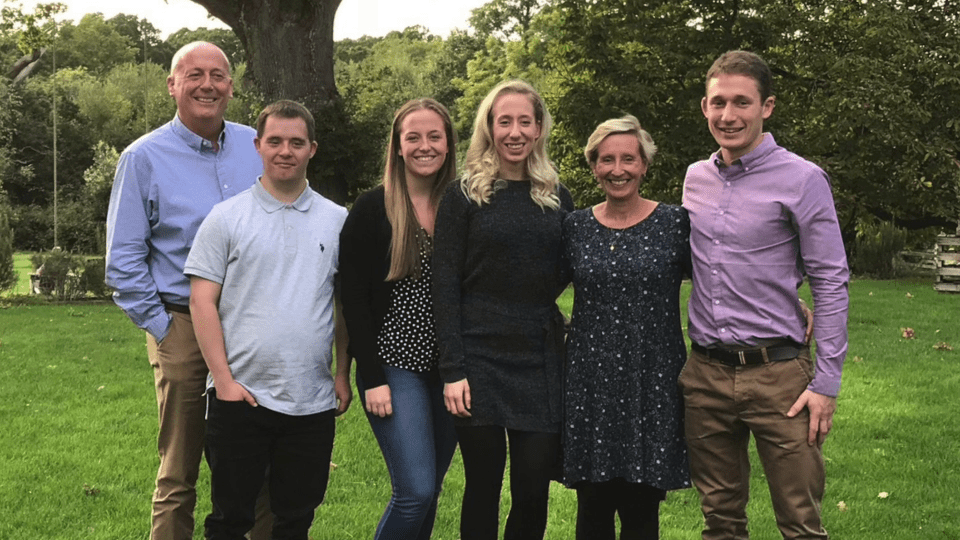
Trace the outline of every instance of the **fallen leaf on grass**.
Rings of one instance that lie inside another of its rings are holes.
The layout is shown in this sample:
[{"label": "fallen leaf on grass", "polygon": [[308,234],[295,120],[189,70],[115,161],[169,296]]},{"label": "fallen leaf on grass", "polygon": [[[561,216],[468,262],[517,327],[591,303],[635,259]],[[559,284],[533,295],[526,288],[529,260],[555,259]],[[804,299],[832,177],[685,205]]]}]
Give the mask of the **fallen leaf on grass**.
[{"label": "fallen leaf on grass", "polygon": [[94,497],[100,494],[100,489],[99,489],[84,482],[83,487],[84,494],[91,497]]},{"label": "fallen leaf on grass", "polygon": [[863,362],[863,358],[859,356],[855,356],[852,358],[852,362],[859,363]]},{"label": "fallen leaf on grass", "polygon": [[889,497],[889,493],[887,492],[881,492],[878,494],[878,498],[885,499]]},{"label": "fallen leaf on grass", "polygon": [[915,333],[913,329],[908,327],[904,327],[906,328],[901,328],[902,336],[905,339],[914,339],[915,337]]},{"label": "fallen leaf on grass", "polygon": [[910,293],[908,292],[905,294],[906,298],[913,298],[913,295]]},{"label": "fallen leaf on grass", "polygon": [[845,502],[844,501],[840,501],[837,505],[839,511],[844,512],[848,510],[848,508]]},{"label": "fallen leaf on grass", "polygon": [[338,465],[335,463],[331,461],[329,466],[331,470],[334,470],[338,468]]},{"label": "fallen leaf on grass", "polygon": [[873,296],[874,293],[873,292],[869,292],[868,295],[869,296]]},{"label": "fallen leaf on grass", "polygon": [[953,349],[948,343],[944,342],[938,342],[932,347],[934,348],[941,351],[952,351]]},{"label": "fallen leaf on grass", "polygon": [[97,391],[100,391],[104,389],[105,387],[105,385],[102,385],[97,388]]}]

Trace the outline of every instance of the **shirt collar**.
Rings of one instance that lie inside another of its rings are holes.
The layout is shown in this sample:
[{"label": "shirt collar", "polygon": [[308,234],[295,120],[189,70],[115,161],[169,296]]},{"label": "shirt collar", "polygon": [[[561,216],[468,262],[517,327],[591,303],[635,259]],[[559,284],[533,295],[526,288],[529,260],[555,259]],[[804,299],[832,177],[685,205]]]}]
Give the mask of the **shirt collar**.
[{"label": "shirt collar", "polygon": [[[191,148],[198,151],[214,151],[212,142],[198,135],[185,126],[177,114],[174,118],[172,124],[174,132]],[[222,129],[218,137],[218,144],[220,149],[224,149],[224,144],[226,137],[226,124],[224,121],[224,129]]]},{"label": "shirt collar", "polygon": [[311,207],[313,199],[308,185],[295,201],[289,204],[279,201],[270,194],[262,184],[262,175],[253,186],[252,191],[255,198],[264,210],[268,213],[272,213],[289,206],[301,212],[305,212]]},{"label": "shirt collar", "polygon": [[[773,134],[766,131],[759,145],[745,155],[733,162],[732,166],[739,164],[746,170],[750,170],[755,165],[767,157],[777,146]],[[721,150],[717,150],[712,157],[712,161],[718,169],[724,169],[728,167],[725,163],[722,158]]]}]

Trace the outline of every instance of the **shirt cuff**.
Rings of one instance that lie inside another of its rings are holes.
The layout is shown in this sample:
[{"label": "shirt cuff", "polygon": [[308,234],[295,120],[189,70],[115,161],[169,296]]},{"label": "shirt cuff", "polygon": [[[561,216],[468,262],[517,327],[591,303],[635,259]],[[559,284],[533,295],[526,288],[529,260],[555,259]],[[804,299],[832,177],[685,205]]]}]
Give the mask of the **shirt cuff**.
[{"label": "shirt cuff", "polygon": [[171,316],[165,312],[167,311],[162,311],[161,314],[149,321],[144,329],[151,335],[154,337],[158,344],[168,335],[172,321]]},{"label": "shirt cuff", "polygon": [[830,397],[837,397],[840,388],[841,382],[840,380],[830,380],[826,377],[815,377],[813,381],[808,385],[807,389],[812,392]]}]

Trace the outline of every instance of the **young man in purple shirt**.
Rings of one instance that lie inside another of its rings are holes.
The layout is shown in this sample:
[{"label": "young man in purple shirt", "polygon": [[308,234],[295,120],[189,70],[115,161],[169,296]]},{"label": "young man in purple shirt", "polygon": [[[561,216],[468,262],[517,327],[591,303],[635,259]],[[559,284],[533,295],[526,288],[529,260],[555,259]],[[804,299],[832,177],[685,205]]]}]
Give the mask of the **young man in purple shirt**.
[{"label": "young man in purple shirt", "polygon": [[[825,474],[821,446],[830,430],[847,346],[848,270],[828,177],[820,168],[777,145],[772,134],[763,132],[763,121],[773,113],[772,73],[760,56],[744,51],[731,51],[718,58],[708,72],[701,108],[720,150],[706,160],[690,165],[685,179],[683,205],[690,215],[693,274],[693,288],[689,304],[689,333],[693,349],[680,378],[686,406],[685,423],[693,481],[699,491],[705,523],[702,539],[748,539],[746,509],[749,492],[748,439],[752,432],[769,485],[779,529],[785,539],[828,538],[820,520]],[[796,296],[805,275],[814,298],[814,333],[817,345],[815,366],[804,338],[805,322]]]}]

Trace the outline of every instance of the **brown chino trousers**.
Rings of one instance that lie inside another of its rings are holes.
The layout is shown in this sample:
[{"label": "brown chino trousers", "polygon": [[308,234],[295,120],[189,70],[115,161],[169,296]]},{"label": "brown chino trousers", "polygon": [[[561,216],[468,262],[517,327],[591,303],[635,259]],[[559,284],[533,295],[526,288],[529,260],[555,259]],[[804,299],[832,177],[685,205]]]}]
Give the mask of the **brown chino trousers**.
[{"label": "brown chino trousers", "polygon": [[[160,461],[153,500],[151,540],[189,540],[193,538],[195,509],[197,497],[195,488],[204,447],[206,399],[204,395],[208,371],[195,336],[190,315],[171,311],[172,320],[169,332],[159,345],[151,334],[147,333],[147,348],[149,361],[154,371],[159,423],[157,445]],[[253,540],[269,540],[273,521],[265,487],[257,502],[257,522],[249,537]]]},{"label": "brown chino trousers", "polygon": [[731,367],[692,351],[679,379],[685,402],[685,427],[691,465],[691,477],[700,494],[705,526],[702,535],[703,540],[748,540],[746,507],[749,496],[750,465],[748,455],[748,441],[752,432],[769,486],[778,526],[784,539],[828,539],[821,522],[821,503],[824,493],[825,473],[821,447],[807,445],[809,414],[806,409],[793,418],[787,418],[786,413],[812,380],[813,368],[809,348],[804,348],[796,359],[759,365]]}]

